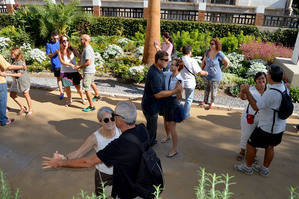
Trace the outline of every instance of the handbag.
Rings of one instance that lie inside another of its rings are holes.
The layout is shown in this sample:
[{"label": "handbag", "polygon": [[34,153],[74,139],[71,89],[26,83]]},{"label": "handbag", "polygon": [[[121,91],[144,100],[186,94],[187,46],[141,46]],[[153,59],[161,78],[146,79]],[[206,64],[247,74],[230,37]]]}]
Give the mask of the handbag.
[{"label": "handbag", "polygon": [[248,125],[249,124],[253,124],[254,122],[254,118],[258,111],[259,110],[256,111],[254,115],[250,114],[248,114],[249,106],[249,104],[248,104],[246,112],[246,117]]}]

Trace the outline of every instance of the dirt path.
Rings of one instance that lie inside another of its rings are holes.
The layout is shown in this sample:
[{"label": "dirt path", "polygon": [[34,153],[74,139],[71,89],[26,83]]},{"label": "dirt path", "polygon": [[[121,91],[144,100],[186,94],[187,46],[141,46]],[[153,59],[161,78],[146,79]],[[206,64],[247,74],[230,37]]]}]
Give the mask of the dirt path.
[{"label": "dirt path", "polygon": [[[240,112],[213,110],[209,111],[193,106],[191,118],[178,125],[177,129],[179,136],[179,155],[172,160],[165,157],[170,147],[170,143],[156,145],[155,149],[161,158],[164,169],[166,182],[166,189],[162,195],[162,199],[188,199],[195,198],[194,190],[198,177],[197,172],[201,166],[210,172],[225,173],[235,176],[232,181],[237,183],[230,188],[234,193],[233,198],[250,199],[254,198],[259,199],[270,198],[274,199],[289,198],[288,186],[292,185],[299,185],[299,138],[295,130],[295,124],[299,124],[299,119],[288,119],[287,129],[290,134],[285,134],[281,145],[277,146],[275,157],[270,169],[270,176],[266,178],[257,175],[247,176],[235,172],[232,167],[236,162],[235,157],[239,148],[240,126]],[[50,156],[57,150],[63,153],[69,152],[80,146],[84,139],[98,128],[96,112],[85,113],[80,110],[84,106],[75,100],[74,106],[69,108],[64,107],[63,102],[58,100],[58,93],[32,89],[34,115],[28,119],[23,116],[16,116],[16,104],[9,99],[7,104],[14,109],[8,113],[9,117],[14,117],[18,120],[11,126],[0,127],[0,167],[7,175],[8,181],[14,189],[19,188],[23,199],[70,199],[82,189],[88,192],[92,192],[94,188],[94,169],[73,169],[41,170],[41,157],[45,155]],[[97,108],[106,105],[114,108],[117,102],[123,99],[109,98],[103,98],[103,101],[96,103]],[[158,139],[161,139],[164,134],[162,119],[159,117]],[[138,108],[138,122],[146,122],[140,110],[140,101],[135,101]],[[262,162],[263,150],[259,150],[258,159]],[[78,95],[74,94],[78,101]]]}]

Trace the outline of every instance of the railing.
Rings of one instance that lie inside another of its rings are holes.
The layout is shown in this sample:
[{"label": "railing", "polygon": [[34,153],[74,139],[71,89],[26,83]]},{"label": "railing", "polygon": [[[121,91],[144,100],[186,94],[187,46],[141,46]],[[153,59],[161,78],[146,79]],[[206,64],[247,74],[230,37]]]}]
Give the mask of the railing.
[{"label": "railing", "polygon": [[5,4],[0,4],[0,13],[7,13],[7,9]]},{"label": "railing", "polygon": [[84,12],[93,14],[93,6],[80,6],[80,7]]},{"label": "railing", "polygon": [[103,7],[102,6],[101,11],[102,16],[107,17],[116,17],[133,18],[142,18],[144,17],[144,13],[143,8],[117,8],[107,7]]},{"label": "railing", "polygon": [[298,28],[299,16],[294,17],[284,16],[273,16],[265,15],[264,17],[263,26],[279,27],[292,28]]},{"label": "railing", "polygon": [[224,23],[242,24],[249,25],[254,25],[255,21],[255,14],[251,14],[243,13],[245,14],[239,13],[228,13],[210,12],[206,12],[205,19],[205,21],[211,22]]},{"label": "railing", "polygon": [[198,11],[192,10],[171,10],[161,9],[160,16],[161,19],[170,20],[179,20],[196,21],[198,18]]}]

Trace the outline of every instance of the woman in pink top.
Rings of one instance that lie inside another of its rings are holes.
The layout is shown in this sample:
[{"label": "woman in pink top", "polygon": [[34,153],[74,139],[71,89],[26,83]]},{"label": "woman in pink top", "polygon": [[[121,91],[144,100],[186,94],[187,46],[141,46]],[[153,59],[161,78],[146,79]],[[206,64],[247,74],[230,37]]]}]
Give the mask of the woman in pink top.
[{"label": "woman in pink top", "polygon": [[163,41],[164,41],[161,46],[160,48],[159,43],[160,42],[156,41],[154,43],[155,47],[157,51],[162,50],[162,51],[166,51],[168,53],[168,57],[169,61],[167,66],[164,70],[163,68],[164,73],[165,71],[169,71],[171,63],[171,58],[172,54],[176,53],[175,52],[175,48],[174,47],[172,38],[168,32],[165,32],[162,37],[163,37]]}]

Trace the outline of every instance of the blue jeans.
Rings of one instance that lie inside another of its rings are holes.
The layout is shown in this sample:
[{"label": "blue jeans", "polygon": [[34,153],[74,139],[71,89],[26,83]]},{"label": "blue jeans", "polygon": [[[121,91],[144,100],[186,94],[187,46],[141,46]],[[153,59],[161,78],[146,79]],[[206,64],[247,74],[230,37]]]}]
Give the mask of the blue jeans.
[{"label": "blue jeans", "polygon": [[184,107],[185,119],[189,117],[190,117],[190,111],[194,96],[194,90],[196,89],[192,88],[185,88],[185,102]]},{"label": "blue jeans", "polygon": [[0,83],[0,124],[1,126],[5,126],[7,121],[8,121],[8,119],[6,115],[7,101],[7,85],[6,83],[2,83],[1,85]]}]

